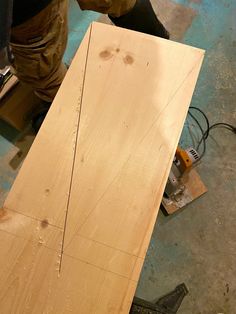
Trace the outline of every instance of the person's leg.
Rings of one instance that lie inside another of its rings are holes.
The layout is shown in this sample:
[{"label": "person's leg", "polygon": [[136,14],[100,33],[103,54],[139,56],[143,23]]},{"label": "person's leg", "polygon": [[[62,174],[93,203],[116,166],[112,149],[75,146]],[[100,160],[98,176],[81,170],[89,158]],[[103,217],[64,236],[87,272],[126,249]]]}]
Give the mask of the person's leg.
[{"label": "person's leg", "polygon": [[66,67],[62,62],[62,58],[66,47],[67,39],[67,21],[68,5],[67,0],[53,0],[51,4],[50,4],[38,14],[29,20],[22,24],[13,28],[11,34],[11,47],[14,57],[13,67],[19,80],[31,86],[37,96],[46,102],[51,103],[59,88],[66,73]]},{"label": "person's leg", "polygon": [[164,38],[169,40],[169,33],[158,19],[155,13],[151,4],[150,0],[137,0],[136,3],[131,10],[127,13],[123,15],[117,17],[116,18],[117,14],[109,14],[109,17],[113,23],[117,26],[149,34]]},{"label": "person's leg", "polygon": [[126,28],[137,31],[169,39],[169,33],[158,19],[155,13],[151,4],[150,0],[77,0],[82,10],[92,10],[103,13],[108,14],[109,17],[114,24],[120,27]]},{"label": "person's leg", "polygon": [[133,8],[136,2],[136,0],[77,0],[78,3],[82,11],[83,10],[90,10],[105,14],[110,14],[114,16],[118,17],[127,13]]}]

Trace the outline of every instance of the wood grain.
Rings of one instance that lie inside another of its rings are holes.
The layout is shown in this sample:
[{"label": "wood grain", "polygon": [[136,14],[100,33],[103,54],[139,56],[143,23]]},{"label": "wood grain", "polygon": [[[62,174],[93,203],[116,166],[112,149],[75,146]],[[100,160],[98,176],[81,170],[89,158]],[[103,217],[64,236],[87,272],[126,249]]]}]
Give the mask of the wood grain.
[{"label": "wood grain", "polygon": [[10,212],[11,223],[0,217],[0,246],[2,254],[0,260],[0,305],[5,313],[128,313],[134,294],[157,215],[163,192],[204,55],[202,50],[139,33],[97,23],[93,23],[77,53],[44,123],[24,163],[4,206],[2,213]]}]

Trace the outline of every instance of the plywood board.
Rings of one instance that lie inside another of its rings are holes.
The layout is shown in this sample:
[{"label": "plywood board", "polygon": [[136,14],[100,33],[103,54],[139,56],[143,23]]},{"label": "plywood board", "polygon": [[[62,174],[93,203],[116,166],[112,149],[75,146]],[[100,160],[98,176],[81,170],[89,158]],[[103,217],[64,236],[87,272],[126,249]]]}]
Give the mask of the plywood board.
[{"label": "plywood board", "polygon": [[43,125],[23,165],[4,206],[0,220],[0,266],[0,305],[5,313],[128,313],[134,294],[157,215],[163,192],[202,62],[204,54],[202,50],[139,33],[94,22],[89,29],[76,55]]}]

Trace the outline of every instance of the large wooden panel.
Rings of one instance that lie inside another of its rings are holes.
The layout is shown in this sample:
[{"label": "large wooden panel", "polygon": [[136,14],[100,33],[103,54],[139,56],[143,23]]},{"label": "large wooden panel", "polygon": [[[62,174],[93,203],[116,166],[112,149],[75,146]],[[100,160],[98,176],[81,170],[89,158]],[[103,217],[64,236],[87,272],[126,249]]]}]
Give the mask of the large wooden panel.
[{"label": "large wooden panel", "polygon": [[202,50],[143,34],[93,22],[77,53],[48,115],[23,165],[0,215],[0,306],[4,313],[128,313],[156,219],[165,185],[204,55]]}]

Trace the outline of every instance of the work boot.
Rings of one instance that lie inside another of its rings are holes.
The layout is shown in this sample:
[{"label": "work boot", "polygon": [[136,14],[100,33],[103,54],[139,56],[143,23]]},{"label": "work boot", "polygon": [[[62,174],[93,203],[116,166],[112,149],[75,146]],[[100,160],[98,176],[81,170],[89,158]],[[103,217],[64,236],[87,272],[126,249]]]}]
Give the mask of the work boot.
[{"label": "work boot", "polygon": [[169,33],[158,19],[149,0],[137,0],[136,4],[132,10],[126,14],[120,17],[113,17],[109,15],[109,17],[113,23],[117,26],[137,31],[164,38],[169,40]]},{"label": "work boot", "polygon": [[46,116],[51,105],[51,103],[44,101],[42,101],[42,102],[37,109],[33,114],[32,121],[32,127],[34,130],[36,134],[37,134]]}]

